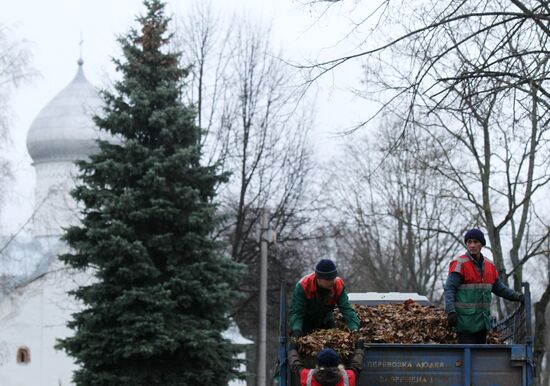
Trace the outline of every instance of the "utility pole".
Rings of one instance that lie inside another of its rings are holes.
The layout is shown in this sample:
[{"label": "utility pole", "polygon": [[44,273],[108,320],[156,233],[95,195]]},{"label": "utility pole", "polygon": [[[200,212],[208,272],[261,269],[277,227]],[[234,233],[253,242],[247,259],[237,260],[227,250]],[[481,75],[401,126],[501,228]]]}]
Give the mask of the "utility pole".
[{"label": "utility pole", "polygon": [[267,318],[267,270],[268,244],[274,242],[275,236],[275,232],[271,230],[268,221],[268,213],[264,208],[261,213],[261,217],[259,237],[260,245],[260,274],[259,297],[259,315],[257,347],[257,386],[266,386],[266,350]]},{"label": "utility pole", "polygon": [[[550,385],[550,340],[546,339],[544,343],[544,349],[546,353],[545,369],[544,370],[545,376],[542,378],[547,378],[540,384],[545,384]],[[547,240],[547,279],[550,284],[550,237]],[[545,312],[546,315],[549,311],[548,309]],[[547,231],[550,233],[550,226]]]}]

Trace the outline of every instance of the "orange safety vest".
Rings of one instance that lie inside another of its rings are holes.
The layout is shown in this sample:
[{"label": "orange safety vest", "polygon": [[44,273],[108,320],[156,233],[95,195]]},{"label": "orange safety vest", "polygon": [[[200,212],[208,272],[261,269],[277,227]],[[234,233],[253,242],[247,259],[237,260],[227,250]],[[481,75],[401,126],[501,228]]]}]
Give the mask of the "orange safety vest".
[{"label": "orange safety vest", "polygon": [[455,328],[457,332],[475,333],[484,330],[489,330],[491,326],[490,310],[492,295],[492,287],[498,277],[498,273],[494,264],[485,257],[483,261],[483,275],[477,268],[471,257],[467,255],[463,255],[452,261],[450,266],[449,273],[457,272],[463,277],[463,281],[456,293],[455,308],[458,315],[458,323]]},{"label": "orange safety vest", "polygon": [[470,256],[466,255],[462,255],[451,262],[449,269],[449,273],[455,272],[460,274],[463,278],[463,284],[479,284],[484,283],[493,285],[498,277],[498,273],[494,264],[490,260],[485,257],[483,259],[483,277],[476,267]]},{"label": "orange safety vest", "polygon": [[[301,386],[323,386],[315,379],[313,375],[317,372],[317,369],[301,369],[300,376]],[[356,386],[356,373],[352,370],[348,370],[340,369],[340,373],[343,375],[336,385],[337,386]]]},{"label": "orange safety vest", "polygon": [[[309,300],[319,297],[317,290],[317,286],[315,272],[305,276],[299,282],[304,291],[306,299]],[[329,291],[328,297],[325,301],[324,305],[336,305],[338,300],[342,294],[344,288],[344,284],[343,280],[339,277],[337,277],[332,288]]]}]

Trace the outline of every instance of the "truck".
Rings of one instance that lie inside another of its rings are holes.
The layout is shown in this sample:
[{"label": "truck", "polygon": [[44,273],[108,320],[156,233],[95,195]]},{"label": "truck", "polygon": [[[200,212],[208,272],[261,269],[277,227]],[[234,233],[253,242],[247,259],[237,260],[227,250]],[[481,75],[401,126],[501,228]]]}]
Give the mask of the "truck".
[{"label": "truck", "polygon": [[[388,343],[365,343],[364,368],[356,382],[357,386],[393,386],[416,385],[451,386],[534,386],[535,367],[533,360],[533,342],[531,312],[531,297],[528,283],[523,283],[524,302],[503,320],[493,322],[493,329],[499,333],[504,344],[410,344]],[[281,285],[280,303],[279,340],[278,362],[279,366],[279,386],[300,386],[299,376],[290,372],[287,361],[287,305],[285,288]],[[362,296],[358,293],[349,293],[351,304],[371,305],[401,301],[411,298],[423,305],[429,306],[429,301],[423,297],[416,298],[402,294],[374,297]]]}]

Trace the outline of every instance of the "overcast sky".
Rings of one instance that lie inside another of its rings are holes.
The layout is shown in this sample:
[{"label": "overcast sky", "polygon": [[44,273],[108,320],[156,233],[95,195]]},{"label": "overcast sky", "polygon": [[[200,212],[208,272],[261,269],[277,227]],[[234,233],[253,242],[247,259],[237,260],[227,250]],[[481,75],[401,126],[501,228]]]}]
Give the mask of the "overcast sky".
[{"label": "overcast sky", "polygon": [[[130,26],[135,26],[135,16],[144,10],[141,0],[110,1],[106,0],[20,0],[14,1],[0,0],[0,23],[10,28],[10,37],[27,40],[33,55],[33,66],[40,74],[39,78],[21,87],[11,99],[14,118],[12,126],[13,150],[12,156],[16,175],[16,183],[5,212],[3,232],[14,232],[25,222],[32,212],[34,180],[34,172],[25,145],[26,135],[32,121],[43,107],[74,77],[81,48],[79,43],[83,37],[82,52],[85,74],[90,82],[98,87],[104,86],[106,77],[114,77],[114,67],[110,58],[119,55],[118,45],[115,39],[117,35],[125,34]],[[312,58],[330,58],[342,53],[348,53],[351,49],[340,42],[349,30],[349,20],[346,13],[351,9],[344,4],[333,4],[330,12],[319,18],[319,9],[295,0],[212,0],[212,4],[226,14],[236,13],[266,24],[272,24],[274,46],[281,48],[286,57],[300,64]],[[324,153],[334,145],[334,132],[359,120],[358,113],[364,108],[361,103],[355,103],[351,94],[343,91],[349,84],[357,81],[357,72],[350,72],[349,67],[327,76],[312,89],[318,96],[317,108],[318,112],[314,138]],[[168,1],[168,11],[176,15],[183,15],[191,1]]]}]

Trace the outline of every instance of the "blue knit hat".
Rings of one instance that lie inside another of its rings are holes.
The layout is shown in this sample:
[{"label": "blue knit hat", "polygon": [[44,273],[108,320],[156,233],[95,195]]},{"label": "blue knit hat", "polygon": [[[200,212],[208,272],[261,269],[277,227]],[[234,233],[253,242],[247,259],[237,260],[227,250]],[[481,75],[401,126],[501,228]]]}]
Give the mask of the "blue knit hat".
[{"label": "blue knit hat", "polygon": [[316,360],[318,366],[321,367],[337,367],[339,363],[339,359],[338,355],[336,351],[330,348],[325,348],[318,353]]},{"label": "blue knit hat", "polygon": [[482,231],[476,228],[473,228],[466,232],[465,236],[464,237],[464,242],[466,245],[467,240],[472,239],[480,241],[483,246],[487,245],[486,244],[486,241],[484,235]]},{"label": "blue knit hat", "polygon": [[321,259],[317,264],[315,268],[315,273],[317,278],[322,279],[333,279],[337,277],[337,270],[334,262],[328,259]]}]

